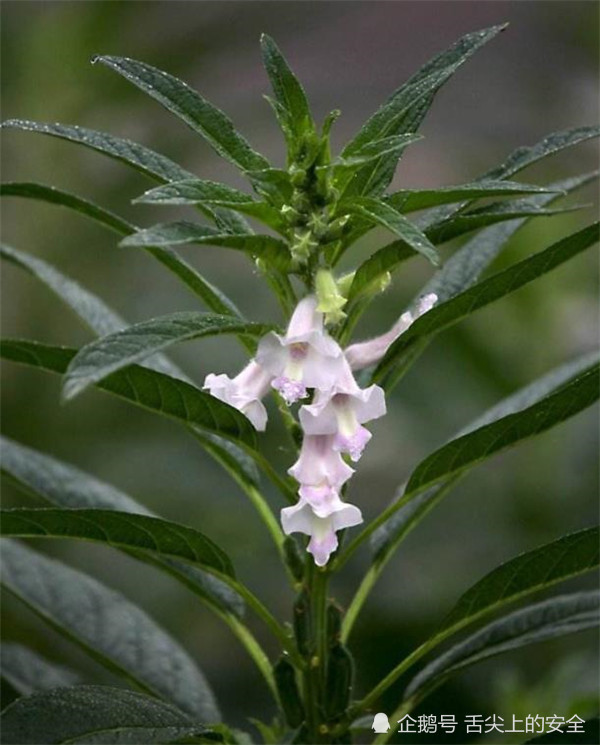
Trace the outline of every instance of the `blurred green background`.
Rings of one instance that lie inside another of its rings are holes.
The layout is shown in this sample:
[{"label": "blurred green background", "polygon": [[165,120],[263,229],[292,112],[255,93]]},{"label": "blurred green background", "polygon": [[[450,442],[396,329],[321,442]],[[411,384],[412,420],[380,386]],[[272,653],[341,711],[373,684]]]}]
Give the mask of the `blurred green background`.
[{"label": "blurred green background", "polygon": [[[423,128],[426,140],[408,149],[393,186],[422,187],[465,182],[500,162],[514,147],[535,142],[551,131],[595,122],[598,109],[598,3],[586,2],[6,2],[2,3],[2,115],[81,125],[130,138],[162,152],[200,176],[243,187],[240,176],[189,129],[119,77],[89,62],[94,53],[136,57],[181,77],[230,114],[257,149],[281,165],[283,144],[263,94],[269,91],[257,44],[262,30],[274,36],[305,85],[318,119],[337,106],[343,113],[335,127],[334,144],[343,144],[392,90],[433,55],[468,31],[509,20],[510,28],[475,57],[440,92]],[[408,538],[378,584],[351,641],[359,663],[358,692],[363,693],[411,647],[425,638],[459,594],[481,575],[509,557],[597,520],[597,412],[591,411],[479,468]],[[382,509],[413,465],[488,406],[558,364],[593,347],[597,339],[597,258],[589,253],[439,337],[389,399],[390,415],[373,427],[374,436],[349,494],[369,518]],[[59,380],[43,373],[7,364],[2,378],[5,434],[78,466],[125,491],[168,518],[196,525],[228,549],[241,576],[281,617],[289,618],[291,599],[274,551],[245,497],[180,427],[93,391],[65,407],[58,403]],[[197,308],[197,300],[145,253],[118,249],[113,235],[69,212],[41,204],[6,200],[2,207],[4,241],[49,260],[94,291],[132,323],[171,311]],[[181,586],[119,554],[99,547],[68,544],[42,545],[135,599],[186,645],[209,677],[229,721],[243,727],[248,716],[268,719],[273,713],[262,681],[231,634]],[[455,678],[419,709],[423,713],[566,714],[571,708],[583,717],[593,709],[595,637],[590,633],[495,659]],[[118,163],[56,139],[9,130],[2,140],[3,180],[40,181],[81,194],[144,226],[189,212],[129,204],[152,183]],[[3,334],[71,345],[83,344],[90,337],[56,298],[21,271],[8,265],[3,271]],[[278,311],[248,261],[234,251],[189,246],[182,253],[254,319],[269,319]],[[111,679],[11,599],[4,600],[5,637],[27,642],[51,659],[68,661],[98,681]],[[431,273],[426,261],[411,261],[365,317],[357,336],[384,331]],[[199,383],[209,371],[234,373],[244,361],[234,340],[203,340],[174,348],[172,357]],[[514,240],[501,263],[519,259],[594,219],[593,208],[577,214],[537,221]],[[523,180],[540,183],[597,168],[597,149],[586,143],[525,172]],[[339,601],[347,603],[368,561],[362,553],[333,584]],[[275,432],[264,437],[264,450],[282,469],[292,461]],[[373,237],[350,255],[356,262],[378,245]],[[380,708],[390,714],[402,688],[394,687]],[[24,498],[5,486],[5,505],[22,504]],[[577,201],[595,202],[593,187]],[[419,742],[437,742],[436,735],[418,737]]]}]

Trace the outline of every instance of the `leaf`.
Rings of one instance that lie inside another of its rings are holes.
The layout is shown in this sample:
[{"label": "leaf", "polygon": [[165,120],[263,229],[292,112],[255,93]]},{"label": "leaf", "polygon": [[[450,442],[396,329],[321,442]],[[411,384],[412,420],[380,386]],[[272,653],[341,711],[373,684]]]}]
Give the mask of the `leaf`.
[{"label": "leaf", "polygon": [[288,269],[291,258],[287,243],[268,235],[228,234],[207,226],[185,221],[162,223],[140,231],[124,239],[120,244],[125,247],[165,246],[193,244],[206,244],[227,247],[244,251],[256,258],[260,258],[267,263],[282,269]]},{"label": "leaf", "polygon": [[[600,126],[584,126],[550,134],[532,146],[520,147],[513,151],[503,163],[498,166],[487,171],[474,181],[481,182],[491,179],[505,179],[513,176],[525,168],[546,157],[557,153],[567,148],[596,137],[600,134]],[[462,209],[463,205],[434,209],[429,217],[430,224],[444,220]]]},{"label": "leaf", "polygon": [[507,415],[447,443],[423,460],[412,473],[406,488],[406,494],[416,494],[445,478],[529,437],[539,434],[585,409],[598,399],[598,365],[596,364],[570,382],[536,403],[516,413]]},{"label": "leaf", "polygon": [[53,187],[31,182],[8,182],[0,185],[0,196],[9,196],[25,198],[52,203],[70,208],[100,223],[121,235],[126,235],[134,231],[135,227],[117,215],[85,199]]},{"label": "leaf", "polygon": [[19,699],[7,707],[2,714],[2,742],[12,745],[34,745],[41,742],[51,745],[62,743],[118,743],[125,745],[143,742],[148,744],[172,742],[176,738],[206,733],[207,729],[191,719],[178,708],[152,697],[124,689],[106,686],[85,685],[38,693],[26,698]]},{"label": "leaf", "polygon": [[104,666],[127,679],[144,692],[167,699],[184,711],[208,721],[215,721],[220,717],[213,696],[201,672],[184,650],[143,611],[120,594],[104,586],[96,580],[61,563],[37,553],[15,541],[8,540],[3,543],[3,585],[58,631],[80,646]]},{"label": "leaf", "polygon": [[160,558],[174,558],[204,569],[213,570],[231,577],[235,576],[229,557],[215,544],[195,529],[151,516],[113,510],[92,509],[17,508],[2,511],[2,522],[0,533],[5,536],[26,537],[71,537],[104,543],[112,547],[145,552],[156,555]]},{"label": "leaf", "polygon": [[[559,367],[502,400],[457,433],[455,437],[466,434],[534,404],[556,391],[586,370],[600,358],[597,351],[577,358]],[[399,509],[372,534],[371,547],[373,554],[373,561],[379,566],[386,563],[399,543],[432,508],[442,499],[461,477],[468,473],[468,468],[412,499]],[[402,498],[405,486],[399,490],[395,502]]]},{"label": "leaf", "polygon": [[[85,216],[89,217],[125,236],[134,232],[138,229],[121,218],[86,200],[55,188],[38,184],[14,182],[0,185],[0,194],[6,196],[18,196],[52,203],[74,209]],[[183,281],[192,292],[203,300],[213,312],[236,315],[242,317],[236,306],[217,288],[211,284],[193,267],[171,250],[166,248],[148,247],[146,250]],[[121,328],[126,324],[121,320]]]},{"label": "leaf", "polygon": [[[59,272],[49,264],[38,258],[3,244],[0,247],[0,256],[30,273],[44,283],[49,289],[75,312],[91,330],[100,335],[116,333],[127,325],[123,319],[113,311],[101,300],[77,283]],[[186,379],[185,374],[164,356],[160,355],[148,360],[145,363],[151,368],[182,379]]]},{"label": "leaf", "polygon": [[174,182],[149,190],[133,201],[137,203],[169,205],[207,204],[229,208],[258,219],[277,230],[281,232],[286,229],[279,212],[268,204],[257,200],[250,195],[238,190],[216,182],[197,179],[189,179],[184,181]]},{"label": "leaf", "polygon": [[112,56],[96,56],[92,62],[100,62],[118,73],[159,102],[168,110],[177,116],[196,132],[200,133],[219,154],[243,170],[250,170],[268,168],[269,164],[265,158],[254,151],[246,140],[236,131],[232,122],[224,113],[207,101],[184,82],[145,63],[128,58]]},{"label": "leaf", "polygon": [[599,223],[595,223],[555,243],[549,247],[497,273],[464,291],[437,305],[419,318],[395,341],[379,364],[373,376],[374,380],[381,380],[389,369],[397,364],[412,345],[427,337],[434,335],[465,318],[481,308],[511,293],[551,271],[596,243],[600,237]]},{"label": "leaf", "polygon": [[73,280],[63,275],[50,265],[41,259],[3,244],[0,247],[0,256],[30,273],[44,283],[50,290],[73,310],[86,324],[91,330],[100,335],[108,334],[118,331],[127,325],[125,321],[101,300]]},{"label": "leaf", "polygon": [[16,691],[23,695],[28,695],[36,691],[79,684],[79,675],[69,668],[47,660],[43,657],[27,647],[17,643],[3,642],[1,646],[2,676]]},{"label": "leaf", "polygon": [[273,327],[264,324],[248,323],[236,317],[184,311],[170,314],[132,325],[121,331],[101,337],[81,348],[68,366],[63,386],[63,399],[69,400],[113,373],[131,364],[142,361],[157,352],[165,349],[177,342],[228,333],[254,337],[261,336]]},{"label": "leaf", "polygon": [[497,196],[505,196],[527,193],[545,193],[553,190],[547,187],[501,180],[483,180],[465,184],[430,189],[414,190],[406,189],[398,191],[385,197],[385,201],[403,213],[434,207],[448,203],[452,203],[464,200],[473,200]]},{"label": "leaf", "polygon": [[160,181],[166,182],[194,178],[195,176],[164,156],[132,141],[82,127],[58,124],[41,123],[17,119],[10,119],[2,124],[2,128],[12,128],[46,134],[80,144],[131,166],[145,175]]},{"label": "leaf", "polygon": [[[0,440],[2,452],[2,471],[18,488],[39,497],[59,507],[68,508],[92,508],[109,509],[151,516],[156,516],[144,506],[114,487],[72,466],[2,436]],[[151,563],[159,568],[168,571],[204,601],[239,618],[243,616],[244,604],[240,596],[220,580],[204,571],[170,559],[159,559],[140,552],[134,552],[135,558]],[[205,435],[223,443],[223,447],[236,448],[233,444],[215,436]],[[241,454],[248,460],[249,456]]]},{"label": "leaf", "polygon": [[596,568],[599,562],[598,547],[599,527],[592,527],[564,536],[552,542],[522,554],[510,560],[493,570],[463,594],[454,607],[445,618],[436,633],[435,638],[445,637],[463,627],[495,611],[504,605],[565,580]]},{"label": "leaf", "polygon": [[[248,449],[256,445],[255,430],[247,418],[236,409],[201,391],[191,384],[143,367],[134,365],[115,373],[99,383],[98,387],[144,408],[171,418],[188,425],[192,425],[234,441]],[[0,356],[13,361],[31,365],[58,373],[64,373],[77,350],[21,340],[3,340],[0,346]]]},{"label": "leaf", "polygon": [[514,612],[491,623],[460,642],[429,663],[409,684],[404,695],[405,699],[415,697],[421,699],[458,671],[493,656],[546,640],[592,628],[600,623],[600,597],[597,590],[556,597]]},{"label": "leaf", "polygon": [[292,197],[293,189],[290,179],[289,173],[285,170],[273,168],[265,168],[267,169],[251,170],[246,173],[256,191],[265,196],[271,203],[280,207],[284,204],[289,203]]},{"label": "leaf", "polygon": [[469,212],[456,214],[427,228],[425,232],[429,239],[435,244],[448,241],[464,234],[496,223],[523,217],[547,217],[582,209],[581,205],[558,208],[548,208],[532,204],[530,200],[513,200],[501,202]]},{"label": "leaf", "polygon": [[362,166],[385,155],[404,149],[408,145],[419,141],[423,139],[423,135],[415,133],[402,133],[404,134],[394,135],[370,142],[361,147],[352,155],[346,158],[341,156],[334,161],[332,165],[344,168],[352,168]]},{"label": "leaf", "polygon": [[415,251],[425,256],[435,265],[439,265],[439,257],[435,248],[424,234],[403,215],[390,205],[379,200],[364,197],[341,203],[337,210],[341,213],[358,214],[373,223],[386,228],[398,236]]},{"label": "leaf", "polygon": [[299,141],[305,134],[314,130],[314,126],[307,98],[303,88],[291,69],[274,41],[267,34],[262,34],[260,39],[263,62],[269,78],[275,97],[275,101],[282,116],[285,131],[289,132],[293,141]]},{"label": "leaf", "polygon": [[[396,90],[380,108],[366,123],[342,152],[343,157],[349,156],[365,144],[384,137],[404,132],[415,132],[421,123],[433,101],[436,92],[471,55],[500,32],[506,26],[497,26],[465,35],[449,48],[429,61],[403,85]],[[397,164],[398,154],[394,154],[391,158],[382,158],[380,162],[367,166],[356,175],[346,192],[347,195],[380,194],[390,183]]]}]

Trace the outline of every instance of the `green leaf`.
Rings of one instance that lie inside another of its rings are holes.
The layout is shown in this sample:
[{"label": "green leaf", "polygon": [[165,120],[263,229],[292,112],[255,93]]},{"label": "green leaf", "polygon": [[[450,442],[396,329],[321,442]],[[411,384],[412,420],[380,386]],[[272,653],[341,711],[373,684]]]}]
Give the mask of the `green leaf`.
[{"label": "green leaf", "polygon": [[439,257],[435,248],[426,236],[402,214],[385,202],[375,199],[364,197],[341,202],[337,210],[341,213],[358,214],[374,224],[379,225],[393,232],[415,251],[425,256],[435,265],[439,265]]},{"label": "green leaf", "polygon": [[[2,452],[2,471],[18,488],[63,508],[90,508],[109,509],[151,516],[156,516],[144,506],[114,487],[70,465],[1,436],[0,441]],[[140,552],[134,552],[135,558],[148,562],[171,573],[204,601],[239,618],[244,613],[244,603],[237,593],[211,574],[183,563],[167,559],[159,559]],[[222,447],[236,448],[233,443],[206,434],[223,443]],[[250,459],[240,451],[243,458]]]},{"label": "green leaf", "polygon": [[245,322],[237,317],[185,311],[170,314],[132,325],[125,329],[102,337],[82,347],[68,366],[63,387],[63,396],[65,400],[72,399],[90,386],[97,383],[113,373],[129,365],[140,362],[178,342],[229,333],[245,336],[258,337],[264,335],[273,326]]},{"label": "green leaf", "polygon": [[394,135],[370,142],[359,148],[350,156],[345,159],[342,155],[334,161],[332,165],[339,167],[353,168],[362,166],[381,157],[400,150],[401,151],[408,145],[423,139],[423,135],[412,133],[404,133],[399,135]]},{"label": "green leaf", "polygon": [[[167,416],[187,425],[192,425],[234,441],[248,449],[254,448],[256,441],[255,430],[247,418],[237,410],[186,382],[140,366],[134,365],[115,373],[99,383],[98,387],[151,411]],[[0,346],[0,355],[7,359],[62,374],[66,371],[70,362],[76,354],[76,350],[21,340],[3,340]]]},{"label": "green leaf", "polygon": [[490,657],[535,643],[596,627],[600,622],[600,596],[597,590],[555,597],[514,612],[491,623],[457,644],[428,664],[408,685],[404,697],[422,699],[453,674]]},{"label": "green leaf", "polygon": [[205,244],[220,246],[241,250],[246,252],[255,258],[260,258],[266,262],[282,269],[288,269],[291,258],[287,243],[268,235],[228,234],[207,226],[185,221],[162,223],[140,231],[124,239],[120,245],[127,247],[168,246],[172,245]]},{"label": "green leaf", "polygon": [[412,190],[404,189],[385,197],[385,201],[404,213],[420,210],[465,200],[476,200],[496,196],[506,196],[527,193],[543,193],[557,191],[551,188],[523,183],[499,180],[483,180],[470,183],[433,189]]},{"label": "green leaf", "polygon": [[164,558],[175,558],[203,569],[214,570],[231,577],[235,576],[230,560],[224,552],[204,535],[195,529],[151,516],[113,510],[92,509],[17,508],[2,511],[2,522],[0,533],[5,536],[24,537],[71,537],[103,543],[113,547],[145,552]]},{"label": "green leaf", "polygon": [[268,204],[257,200],[250,195],[238,190],[216,182],[197,179],[189,179],[184,181],[173,182],[150,190],[134,200],[134,203],[156,204],[167,205],[206,204],[224,207],[235,210],[256,218],[280,232],[284,231],[285,227],[279,212]]},{"label": "green leaf", "polygon": [[[567,148],[596,137],[600,134],[600,126],[583,126],[551,134],[532,146],[520,147],[513,151],[503,163],[498,166],[487,171],[474,181],[483,182],[492,179],[505,179],[513,176],[520,171],[546,157],[557,153]],[[462,209],[463,205],[434,209],[429,217],[430,224],[446,219]]]},{"label": "green leaf", "polygon": [[281,52],[273,40],[267,34],[262,34],[260,39],[263,62],[273,90],[277,107],[281,113],[284,130],[290,133],[292,141],[299,141],[303,135],[314,130],[314,126],[307,98],[303,88],[287,63]]},{"label": "green leaf", "polygon": [[[582,356],[559,367],[502,400],[461,430],[455,437],[459,437],[529,407],[555,392],[587,370],[600,359],[597,351]],[[468,473],[467,468],[409,501],[397,511],[372,534],[371,543],[374,561],[379,566],[386,563],[399,543],[432,508],[443,498],[459,479]],[[405,490],[405,486],[399,490],[395,501],[401,499]]]},{"label": "green leaf", "polygon": [[148,745],[171,742],[175,739],[208,733],[207,729],[193,720],[179,709],[155,698],[124,689],[106,686],[85,685],[58,689],[19,699],[6,708],[1,717],[3,742],[12,745],[32,745],[43,742],[49,745],[58,745],[62,743],[118,743],[126,745],[143,742]]},{"label": "green leaf", "polygon": [[82,127],[58,124],[42,123],[17,119],[10,119],[2,124],[2,128],[12,128],[45,134],[67,140],[87,147],[133,167],[145,175],[157,180],[165,182],[194,178],[195,176],[164,156],[132,141]]},{"label": "green leaf", "polygon": [[524,217],[546,217],[582,209],[582,205],[577,205],[560,208],[549,208],[532,204],[531,200],[524,199],[522,200],[513,200],[501,202],[468,212],[456,214],[427,228],[425,232],[429,239],[435,244],[448,241],[465,234],[497,223]]},{"label": "green leaf", "polygon": [[252,149],[249,144],[236,130],[231,120],[221,111],[207,101],[184,82],[145,63],[127,58],[111,56],[96,56],[93,61],[103,64],[117,72],[160,103],[168,110],[177,116],[191,128],[202,135],[219,154],[243,170],[255,170],[269,167],[268,161]]},{"label": "green leaf", "polygon": [[379,364],[373,376],[374,380],[381,380],[389,369],[397,364],[412,346],[425,338],[436,334],[465,318],[474,312],[511,293],[551,271],[596,243],[600,237],[600,224],[595,223],[561,240],[547,248],[517,263],[437,305],[419,318],[396,340]]},{"label": "green leaf", "polygon": [[[3,244],[0,247],[0,256],[30,273],[44,283],[51,291],[74,311],[78,317],[82,319],[88,327],[98,335],[104,335],[118,332],[127,325],[125,321],[113,311],[101,300],[77,283],[59,272],[49,264],[38,258]],[[183,379],[187,376],[164,356],[160,355],[147,361],[148,366],[159,371]]]},{"label": "green leaf", "polygon": [[598,398],[599,369],[596,363],[570,382],[536,403],[516,413],[507,415],[449,442],[422,461],[413,472],[407,485],[406,494],[416,494],[435,483],[527,438],[541,433],[578,413],[594,403]]},{"label": "green leaf", "polygon": [[493,570],[463,594],[454,607],[445,618],[436,633],[434,638],[445,637],[463,627],[497,610],[504,605],[565,580],[591,570],[599,565],[598,527],[592,527],[564,536],[552,542],[522,554],[510,560]]},{"label": "green leaf", "polygon": [[[89,217],[125,236],[135,232],[137,228],[114,214],[86,200],[55,188],[33,183],[13,183],[0,185],[0,195],[23,197],[52,203],[73,209],[85,216]],[[183,281],[192,292],[203,300],[210,309],[218,313],[235,315],[242,317],[236,306],[222,292],[207,281],[197,270],[168,248],[146,247],[147,251]],[[126,325],[121,320],[121,326]]]},{"label": "green leaf", "polygon": [[[373,116],[365,124],[351,142],[347,144],[342,153],[343,157],[349,156],[366,144],[394,134],[416,131],[432,103],[437,91],[471,55],[500,32],[506,26],[497,26],[465,35],[449,48],[428,62],[411,78],[394,92]],[[390,158],[382,158],[380,162],[367,166],[357,174],[346,194],[380,194],[390,182],[399,156],[395,154]]]},{"label": "green leaf", "polygon": [[57,630],[84,649],[99,662],[145,692],[168,700],[184,711],[208,721],[215,721],[219,718],[216,703],[203,675],[185,651],[143,611],[120,594],[106,587],[96,580],[61,563],[37,553],[15,541],[4,541],[2,552],[3,564],[2,585]]},{"label": "green leaf", "polygon": [[8,182],[0,185],[0,196],[9,196],[25,198],[52,203],[70,208],[100,223],[121,235],[126,235],[134,231],[135,227],[117,215],[85,199],[53,187],[31,182]]},{"label": "green leaf", "polygon": [[1,656],[2,664],[1,675],[16,691],[23,695],[28,695],[36,691],[74,685],[79,682],[79,675],[72,670],[56,663],[51,662],[27,647],[17,643],[2,642],[1,649]]},{"label": "green leaf", "polygon": [[290,180],[290,175],[286,170],[273,168],[265,168],[267,169],[251,170],[246,173],[256,191],[264,196],[273,204],[279,207],[290,202],[293,191],[293,187]]}]

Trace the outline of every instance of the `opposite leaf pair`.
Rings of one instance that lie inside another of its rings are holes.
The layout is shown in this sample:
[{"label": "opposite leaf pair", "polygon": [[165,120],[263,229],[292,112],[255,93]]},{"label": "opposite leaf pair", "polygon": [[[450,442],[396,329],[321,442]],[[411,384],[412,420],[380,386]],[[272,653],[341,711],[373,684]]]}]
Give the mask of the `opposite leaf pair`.
[{"label": "opposite leaf pair", "polygon": [[241,410],[259,431],[266,429],[267,413],[262,400],[270,388],[279,392],[288,405],[307,398],[309,389],[315,390],[312,403],[300,407],[299,418],[304,437],[298,459],[288,472],[299,484],[297,504],[280,511],[284,533],[300,532],[311,537],[307,549],[312,554],[317,565],[324,566],[338,546],[337,531],[358,525],[363,521],[360,509],[343,501],[340,496],[341,489],[355,471],[344,461],[343,454],[357,462],[372,434],[362,425],[386,414],[384,391],[377,384],[361,390],[352,372],[378,362],[398,336],[409,327],[414,320],[432,307],[438,298],[431,293],[420,300],[414,313],[406,312],[386,334],[368,341],[352,345],[344,351],[324,327],[324,316],[314,295],[307,296],[298,303],[284,336],[271,332],[261,339],[254,359],[233,379],[224,374],[206,376],[204,386],[212,395]]}]

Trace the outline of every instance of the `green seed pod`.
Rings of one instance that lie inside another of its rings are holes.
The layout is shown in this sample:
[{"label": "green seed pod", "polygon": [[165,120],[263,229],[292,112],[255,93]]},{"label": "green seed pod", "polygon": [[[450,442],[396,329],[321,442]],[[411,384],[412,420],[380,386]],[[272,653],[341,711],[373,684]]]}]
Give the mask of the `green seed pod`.
[{"label": "green seed pod", "polygon": [[296,728],[301,725],[305,718],[304,707],[301,699],[296,680],[295,670],[291,663],[284,657],[281,657],[273,667],[273,672],[280,700],[281,706],[287,722],[290,727]]},{"label": "green seed pod", "polygon": [[294,579],[299,582],[303,579],[305,564],[297,543],[295,539],[288,535],[284,541],[283,545],[285,560]]},{"label": "green seed pod", "polygon": [[328,645],[331,647],[335,646],[340,641],[341,631],[343,612],[340,606],[332,600],[330,600],[327,607],[327,625]]},{"label": "green seed pod", "polygon": [[344,645],[338,642],[330,650],[326,674],[325,693],[325,709],[328,718],[334,719],[342,715],[348,707],[352,689],[354,673],[354,663],[349,651]]},{"label": "green seed pod", "polygon": [[304,587],[294,604],[293,611],[293,626],[297,647],[301,655],[308,657],[311,655],[311,617],[310,598],[307,590]]}]

